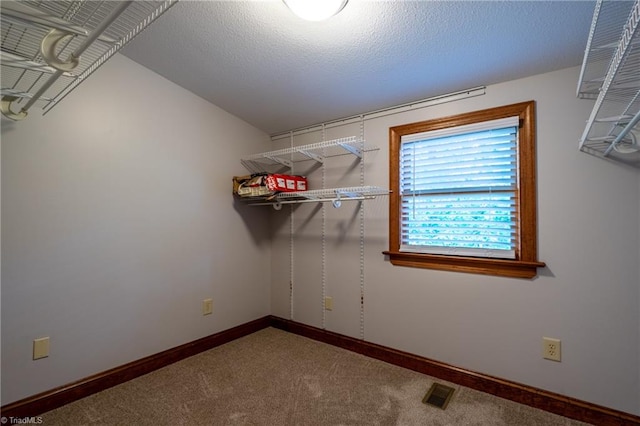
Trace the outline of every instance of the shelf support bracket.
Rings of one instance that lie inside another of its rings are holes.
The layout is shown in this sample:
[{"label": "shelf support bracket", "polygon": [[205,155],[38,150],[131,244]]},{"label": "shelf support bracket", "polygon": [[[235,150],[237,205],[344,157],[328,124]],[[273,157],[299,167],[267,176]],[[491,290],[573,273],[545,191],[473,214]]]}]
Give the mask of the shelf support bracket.
[{"label": "shelf support bracket", "polygon": [[275,156],[271,156],[265,155],[265,159],[266,158],[291,169],[293,166],[292,162],[288,160]]},{"label": "shelf support bracket", "polygon": [[295,193],[295,195],[305,198],[306,200],[315,201],[319,201],[320,199],[321,198],[317,196],[312,194],[307,194],[304,192],[298,192],[300,193]]},{"label": "shelf support bracket", "polygon": [[336,193],[339,195],[341,194],[349,198],[358,198],[363,197],[363,194],[361,193],[353,192],[348,192],[342,191]]},{"label": "shelf support bracket", "polygon": [[325,163],[324,162],[324,158],[321,156],[312,152],[300,149],[295,150],[301,154],[321,164]]},{"label": "shelf support bracket", "polygon": [[362,151],[358,148],[354,146],[344,143],[337,144],[347,151],[356,156],[359,158],[362,158]]}]

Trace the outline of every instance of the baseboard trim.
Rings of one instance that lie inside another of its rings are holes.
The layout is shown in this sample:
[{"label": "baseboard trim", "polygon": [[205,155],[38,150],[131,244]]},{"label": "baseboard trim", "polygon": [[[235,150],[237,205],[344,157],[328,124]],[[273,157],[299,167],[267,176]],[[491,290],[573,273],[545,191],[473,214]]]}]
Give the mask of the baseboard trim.
[{"label": "baseboard trim", "polygon": [[640,426],[640,417],[594,404],[502,379],[467,370],[394,349],[289,320],[273,316],[267,316],[229,329],[97,374],[70,384],[5,405],[0,408],[1,416],[18,418],[33,417],[159,369],[176,362],[271,326],[285,331],[339,347],[434,377],[573,419],[601,426]]},{"label": "baseboard trim", "polygon": [[36,416],[101,391],[141,376],[176,362],[271,326],[271,317],[267,316],[232,328],[129,363],[103,372],[61,387],[48,391],[5,405],[0,408],[2,416],[20,418]]},{"label": "baseboard trim", "polygon": [[623,426],[640,425],[640,417],[543,390],[460,368],[405,352],[296,322],[273,316],[269,320],[273,327],[335,346],[431,376],[526,405],[566,417],[600,426]]}]

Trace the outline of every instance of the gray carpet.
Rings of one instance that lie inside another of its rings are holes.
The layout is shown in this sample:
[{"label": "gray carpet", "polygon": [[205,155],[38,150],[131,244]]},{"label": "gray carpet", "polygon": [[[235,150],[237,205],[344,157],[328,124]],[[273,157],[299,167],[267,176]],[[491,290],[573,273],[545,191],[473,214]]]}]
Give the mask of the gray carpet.
[{"label": "gray carpet", "polygon": [[430,377],[338,348],[275,329],[268,328],[174,364],[152,373],[49,412],[42,416],[44,425],[336,425],[518,425],[551,425],[576,426],[584,424],[450,383],[437,380],[456,389],[446,410],[422,404],[422,399],[434,380]]}]

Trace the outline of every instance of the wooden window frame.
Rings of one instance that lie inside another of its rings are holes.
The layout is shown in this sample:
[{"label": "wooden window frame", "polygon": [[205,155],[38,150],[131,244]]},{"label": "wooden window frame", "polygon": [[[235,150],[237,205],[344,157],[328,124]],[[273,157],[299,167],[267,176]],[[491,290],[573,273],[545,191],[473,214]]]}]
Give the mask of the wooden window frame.
[{"label": "wooden window frame", "polygon": [[[537,215],[536,192],[536,121],[535,100],[435,119],[392,127],[389,129],[390,151],[390,186],[391,192],[389,206],[389,250],[384,252],[393,265],[521,278],[534,278],[537,274],[537,268],[544,267],[544,263],[537,260]],[[405,252],[400,252],[400,214],[399,159],[402,136],[505,118],[519,116],[518,161],[518,190],[516,196],[516,208],[518,215],[516,253],[515,259],[503,259]]]}]

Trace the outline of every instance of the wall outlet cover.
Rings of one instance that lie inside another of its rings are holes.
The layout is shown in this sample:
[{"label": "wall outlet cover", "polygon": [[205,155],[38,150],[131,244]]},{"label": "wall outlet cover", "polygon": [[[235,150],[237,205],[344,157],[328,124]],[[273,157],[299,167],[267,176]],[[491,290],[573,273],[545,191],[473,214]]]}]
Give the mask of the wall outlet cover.
[{"label": "wall outlet cover", "polygon": [[210,297],[209,299],[204,299],[202,303],[202,314],[205,315],[211,315],[213,312],[213,301]]},{"label": "wall outlet cover", "polygon": [[561,340],[553,338],[543,337],[543,358],[559,362],[561,361]]},{"label": "wall outlet cover", "polygon": [[333,309],[333,301],[332,297],[325,297],[324,302],[324,304],[325,310],[332,311]]},{"label": "wall outlet cover", "polygon": [[38,338],[33,341],[33,360],[44,358],[49,356],[49,349],[50,337],[44,337],[42,338]]}]

